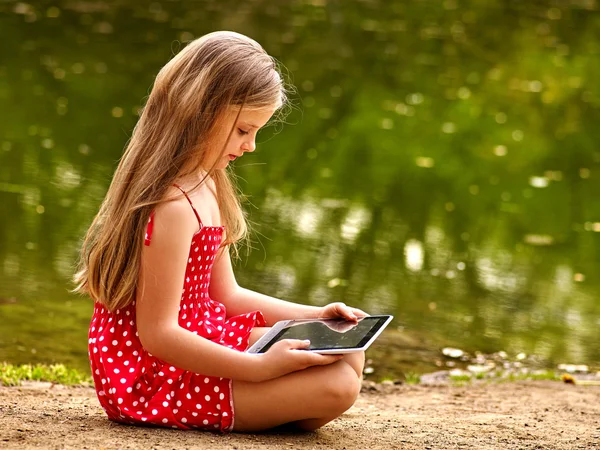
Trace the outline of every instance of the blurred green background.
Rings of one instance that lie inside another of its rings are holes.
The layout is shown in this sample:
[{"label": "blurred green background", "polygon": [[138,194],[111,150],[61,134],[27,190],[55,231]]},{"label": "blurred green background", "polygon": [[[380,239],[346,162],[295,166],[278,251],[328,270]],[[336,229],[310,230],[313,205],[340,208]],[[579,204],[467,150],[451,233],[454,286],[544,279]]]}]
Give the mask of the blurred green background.
[{"label": "blurred green background", "polygon": [[399,329],[425,349],[453,345],[469,351],[536,354],[548,367],[561,362],[600,363],[600,205],[596,197],[600,187],[600,5],[596,0],[550,1],[471,0],[467,1],[308,0],[186,1],[139,2],[108,1],[0,2],[0,218],[0,362],[62,362],[87,370],[87,329],[92,301],[68,293],[79,244],[107,189],[110,178],[158,70],[187,41],[213,30],[230,29],[252,36],[282,63],[297,92],[292,97],[295,107],[283,126],[270,127],[259,134],[258,151],[242,159],[236,167],[253,226],[253,250],[236,265],[240,285],[290,300],[318,305],[337,300],[396,317],[387,336]]}]

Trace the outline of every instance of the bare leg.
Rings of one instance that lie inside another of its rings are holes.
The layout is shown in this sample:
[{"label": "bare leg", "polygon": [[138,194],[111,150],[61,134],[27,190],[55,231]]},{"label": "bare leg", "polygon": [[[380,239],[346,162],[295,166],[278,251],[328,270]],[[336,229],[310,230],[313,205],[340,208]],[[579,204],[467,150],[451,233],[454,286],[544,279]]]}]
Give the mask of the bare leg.
[{"label": "bare leg", "polygon": [[254,327],[251,332],[250,334],[248,347],[252,346],[258,339],[268,332],[271,328],[269,327]]},{"label": "bare leg", "polygon": [[257,383],[246,382],[237,380],[233,380],[233,397],[235,409],[234,430],[247,432],[264,430],[288,423],[294,422],[302,429],[313,430],[336,418],[352,406],[358,394],[360,387],[356,374],[349,364],[342,361],[325,366],[316,366],[271,380]]},{"label": "bare leg", "polygon": [[[346,354],[343,359],[336,364],[340,363],[347,364],[353,370],[357,377],[358,390],[350,407],[351,407],[360,392],[362,386],[363,372],[365,360],[365,355],[363,351],[358,353]],[[297,421],[296,424],[299,428],[310,431],[315,430],[319,428],[340,415],[341,413],[331,418],[327,417],[323,418],[309,418]],[[345,411],[350,408],[345,408],[342,413]]]},{"label": "bare leg", "polygon": [[[343,361],[350,365],[354,370],[361,381],[363,373],[365,361],[365,355],[363,351],[358,353],[346,354],[343,359]],[[249,339],[249,347],[253,344],[261,337],[271,329],[268,327],[255,327],[251,332]]]},{"label": "bare leg", "polygon": [[365,352],[358,352],[356,353],[346,354],[342,360],[351,366],[356,373],[361,382],[364,368],[365,360]]},{"label": "bare leg", "polygon": [[[288,423],[293,423],[303,430],[314,430],[324,425],[337,417],[352,406],[360,390],[364,363],[364,353],[347,354],[342,360],[327,366],[316,366],[275,379],[259,383],[233,381],[233,394],[235,409],[234,431],[257,431],[271,428]],[[269,328],[255,328],[250,337],[250,345],[267,332]]]}]

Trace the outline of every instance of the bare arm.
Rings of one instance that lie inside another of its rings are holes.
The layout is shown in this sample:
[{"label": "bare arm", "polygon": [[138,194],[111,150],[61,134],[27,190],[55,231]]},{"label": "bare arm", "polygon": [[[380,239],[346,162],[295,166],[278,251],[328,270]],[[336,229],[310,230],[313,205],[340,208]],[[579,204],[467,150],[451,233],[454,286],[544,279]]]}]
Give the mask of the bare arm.
[{"label": "bare arm", "polygon": [[233,316],[247,313],[251,311],[258,310],[262,312],[269,326],[281,320],[326,317],[344,317],[350,320],[356,320],[350,315],[362,316],[367,314],[359,310],[347,307],[342,303],[331,304],[326,307],[318,307],[299,304],[282,300],[259,293],[239,286],[235,278],[229,254],[226,250],[219,254],[212,269],[211,282],[209,289],[211,297],[225,305],[229,316]]},{"label": "bare arm", "polygon": [[193,234],[197,231],[198,225],[191,209],[183,200],[165,203],[156,209],[154,228],[150,246],[145,246],[142,252],[141,269],[136,306],[137,324],[139,337],[145,349],[155,356],[177,367],[208,375],[239,379],[247,379],[253,371],[251,367],[254,363],[252,355],[244,354],[214,343],[180,327],[178,323],[179,305],[190,244]]},{"label": "bare arm", "polygon": [[332,363],[335,359],[326,359],[311,352],[300,352],[295,350],[307,346],[300,341],[294,342],[290,341],[262,355],[257,355],[240,352],[227,348],[195,334],[179,326],[178,320],[182,286],[192,237],[199,226],[186,200],[163,203],[156,210],[151,245],[143,247],[136,305],[137,326],[140,340],[144,348],[154,356],[174,366],[197,373],[247,381],[262,381],[313,365]]}]

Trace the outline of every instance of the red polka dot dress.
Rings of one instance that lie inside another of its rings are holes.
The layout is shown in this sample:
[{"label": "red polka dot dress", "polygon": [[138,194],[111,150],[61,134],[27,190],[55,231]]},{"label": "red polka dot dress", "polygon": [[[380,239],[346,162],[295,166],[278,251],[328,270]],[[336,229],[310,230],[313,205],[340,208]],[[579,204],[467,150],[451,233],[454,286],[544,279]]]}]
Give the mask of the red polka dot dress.
[{"label": "red polka dot dress", "polygon": [[[111,312],[97,302],[90,326],[88,339],[89,355],[94,382],[100,403],[111,420],[131,424],[147,424],[184,429],[196,428],[226,432],[233,428],[234,412],[230,379],[208,376],[184,370],[164,362],[147,352],[139,340],[136,326],[135,301],[128,307]],[[211,299],[208,293],[212,266],[222,238],[224,227],[202,226],[198,213],[193,209],[202,229],[192,238],[179,310],[179,325],[197,335],[236,350],[243,351],[247,348],[250,332],[256,326],[265,326],[265,320],[259,311],[228,318],[224,305]],[[150,245],[153,223],[153,214],[149,221],[145,244]],[[182,190],[190,204],[194,208],[187,194]]]}]

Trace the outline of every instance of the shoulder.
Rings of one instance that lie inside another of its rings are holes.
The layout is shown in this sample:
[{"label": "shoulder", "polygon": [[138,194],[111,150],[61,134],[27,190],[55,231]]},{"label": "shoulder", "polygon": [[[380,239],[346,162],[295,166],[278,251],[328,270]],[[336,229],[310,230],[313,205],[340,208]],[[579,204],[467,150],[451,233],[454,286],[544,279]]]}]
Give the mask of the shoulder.
[{"label": "shoulder", "polygon": [[[208,226],[213,225],[220,225],[220,216],[218,203],[214,181],[209,177],[199,185],[190,184],[181,186],[187,193],[194,207],[198,213],[203,224]],[[184,200],[186,199],[181,192],[176,188],[174,188]],[[191,211],[190,204],[186,200],[188,207]]]},{"label": "shoulder", "polygon": [[198,222],[192,209],[188,201],[178,188],[172,187],[168,191],[164,201],[155,208],[153,220],[154,222],[153,241],[156,234],[161,235],[165,232],[173,236],[186,237],[191,236],[198,231]]}]

